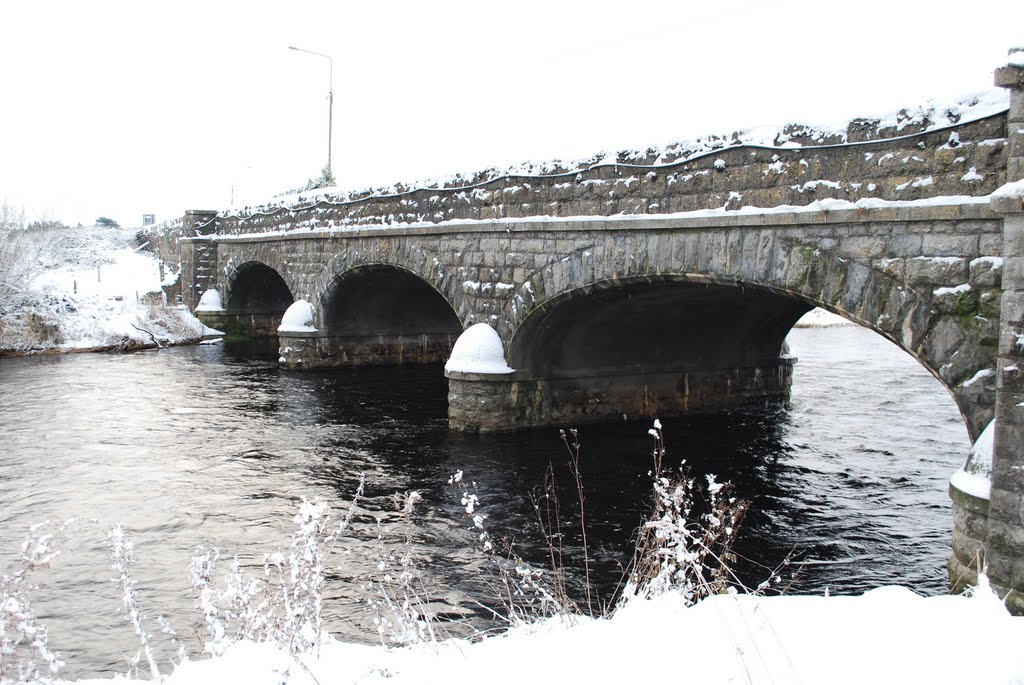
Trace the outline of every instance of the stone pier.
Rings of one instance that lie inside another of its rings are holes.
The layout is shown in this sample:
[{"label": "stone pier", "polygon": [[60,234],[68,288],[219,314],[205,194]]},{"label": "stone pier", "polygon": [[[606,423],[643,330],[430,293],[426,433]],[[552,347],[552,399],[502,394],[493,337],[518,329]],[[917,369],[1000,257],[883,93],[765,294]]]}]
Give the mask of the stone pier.
[{"label": "stone pier", "polygon": [[[1019,61],[996,70],[995,84],[1010,91],[1011,101],[1007,129],[1009,153],[1007,163],[1007,185],[993,193],[991,204],[994,212],[1003,217],[1003,266],[994,433],[989,493],[970,493],[951,482],[950,492],[954,505],[953,555],[949,564],[951,587],[956,590],[976,582],[979,568],[986,572],[994,588],[1014,613],[1024,614],[1024,66]],[[973,464],[969,461],[965,469],[970,470]],[[1023,48],[1016,56],[1024,55]]]}]

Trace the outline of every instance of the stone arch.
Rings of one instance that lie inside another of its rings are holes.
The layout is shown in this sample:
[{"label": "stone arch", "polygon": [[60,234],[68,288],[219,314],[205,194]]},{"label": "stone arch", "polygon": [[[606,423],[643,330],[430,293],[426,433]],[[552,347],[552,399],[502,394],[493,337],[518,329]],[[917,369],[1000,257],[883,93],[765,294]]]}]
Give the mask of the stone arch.
[{"label": "stone arch", "polygon": [[540,305],[518,328],[508,348],[510,366],[544,377],[570,376],[581,371],[607,373],[630,369],[708,369],[764,367],[777,365],[786,335],[797,320],[812,307],[797,299],[783,297],[762,288],[741,288],[678,276],[658,274],[647,277],[630,277],[613,281],[599,281],[591,286],[565,292]]},{"label": "stone arch", "polygon": [[278,312],[278,318],[294,301],[292,289],[278,271],[261,261],[248,260],[234,267],[227,276],[226,297],[225,306],[228,313],[245,314],[265,314],[271,312]]},{"label": "stone arch", "polygon": [[[720,302],[739,302],[724,297],[722,289],[754,293],[761,304],[769,303],[774,312],[762,311],[760,315],[770,328],[754,356],[763,359],[777,338],[780,342],[801,313],[816,305],[879,333],[918,360],[951,393],[974,440],[992,417],[994,408],[994,359],[964,318],[936,299],[931,289],[915,288],[897,273],[802,241],[781,239],[764,232],[748,231],[734,251],[728,248],[729,236],[718,239],[719,245],[686,244],[690,237],[670,234],[657,240],[616,238],[617,243],[588,246],[541,268],[529,276],[509,302],[499,326],[511,367],[539,365],[528,349],[536,341],[542,348],[549,339],[530,340],[546,326],[571,319],[563,316],[573,300],[636,292],[656,302],[655,290],[677,287],[691,289],[703,285],[719,289]],[[751,248],[756,258],[732,259],[730,255]],[[705,307],[715,300],[704,299]]]},{"label": "stone arch", "polygon": [[354,274],[364,271],[391,269],[414,277],[434,291],[452,310],[464,329],[472,314],[470,305],[456,284],[454,276],[433,252],[416,245],[407,240],[396,240],[380,239],[357,244],[331,257],[315,277],[312,284],[312,302],[318,327],[326,328],[327,308],[339,285]]},{"label": "stone arch", "polygon": [[364,263],[352,267],[338,274],[319,297],[319,317],[326,332],[333,334],[368,336],[385,336],[394,335],[413,336],[462,333],[462,323],[446,297],[425,279],[405,268],[390,264]]}]

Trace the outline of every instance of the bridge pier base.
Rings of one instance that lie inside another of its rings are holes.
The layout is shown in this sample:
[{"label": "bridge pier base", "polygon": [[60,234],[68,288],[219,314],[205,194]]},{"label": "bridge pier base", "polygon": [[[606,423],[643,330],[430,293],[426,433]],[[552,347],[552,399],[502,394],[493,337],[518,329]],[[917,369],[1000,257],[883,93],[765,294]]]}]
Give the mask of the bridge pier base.
[{"label": "bridge pier base", "polygon": [[236,335],[254,338],[262,338],[273,337],[277,335],[276,330],[280,323],[280,312],[242,312],[199,310],[194,313],[204,325],[231,335]]},{"label": "bridge pier base", "polygon": [[949,494],[953,504],[953,531],[951,547],[953,552],[947,564],[951,593],[958,593],[977,585],[979,569],[983,568],[985,541],[988,534],[989,499],[978,493],[967,492],[950,483]]},{"label": "bridge pier base", "polygon": [[280,354],[279,363],[288,369],[307,369],[364,366],[397,366],[409,364],[443,363],[450,354],[457,335],[444,333],[438,334],[351,336],[332,335],[328,332],[316,331],[312,332],[278,332]]},{"label": "bridge pier base", "polygon": [[678,370],[655,373],[605,374],[581,377],[541,379],[519,377],[517,373],[487,374],[446,371],[449,384],[449,424],[451,428],[468,432],[499,432],[547,426],[566,427],[581,424],[684,415],[688,413],[719,410],[788,399],[791,385],[794,358],[783,358],[776,366],[708,371]]}]

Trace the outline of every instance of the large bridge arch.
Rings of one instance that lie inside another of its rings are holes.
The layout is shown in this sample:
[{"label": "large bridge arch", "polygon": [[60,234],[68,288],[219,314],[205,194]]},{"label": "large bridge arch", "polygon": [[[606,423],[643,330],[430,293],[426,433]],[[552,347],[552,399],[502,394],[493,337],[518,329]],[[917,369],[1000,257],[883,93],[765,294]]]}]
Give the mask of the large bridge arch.
[{"label": "large bridge arch", "polygon": [[[879,333],[915,358],[950,391],[974,440],[994,416],[994,375],[998,322],[967,314],[959,294],[909,282],[905,263],[896,268],[890,260],[860,261],[842,249],[842,244],[826,249],[805,241],[789,240],[754,231],[749,236],[721,237],[718,250],[709,239],[710,249],[688,250],[688,236],[677,234],[644,241],[617,238],[618,244],[588,246],[532,272],[509,303],[499,330],[506,345],[508,363],[525,377],[568,376],[592,363],[579,354],[585,343],[591,357],[612,354],[601,362],[628,361],[630,348],[648,352],[654,366],[667,363],[674,353],[706,366],[709,359],[717,359],[721,368],[743,367],[767,372],[788,331],[801,315],[816,305]],[[657,336],[659,316],[671,335],[678,336],[696,324],[711,327],[700,334],[656,344],[645,340],[644,329]],[[617,340],[602,333],[601,326],[620,324]],[[748,258],[731,260],[730,242]],[[677,308],[695,306],[697,315]]]},{"label": "large bridge arch", "polygon": [[670,367],[717,368],[758,366],[777,363],[786,334],[797,320],[813,307],[797,299],[784,297],[761,288],[712,283],[703,278],[658,274],[649,276],[602,281],[558,295],[534,308],[516,329],[509,344],[508,359],[511,366],[532,375],[563,376],[585,371],[613,371],[617,368]]}]

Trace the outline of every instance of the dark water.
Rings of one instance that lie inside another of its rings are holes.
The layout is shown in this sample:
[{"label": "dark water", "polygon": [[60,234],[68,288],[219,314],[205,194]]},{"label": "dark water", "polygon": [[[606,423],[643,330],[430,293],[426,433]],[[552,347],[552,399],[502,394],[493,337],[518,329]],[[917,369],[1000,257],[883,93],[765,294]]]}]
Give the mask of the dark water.
[{"label": "dark water", "polygon": [[[91,518],[70,528],[54,569],[34,575],[36,616],[49,627],[51,645],[64,655],[69,678],[125,670],[139,643],[117,610],[121,596],[108,560],[107,527],[123,520],[135,540],[137,590],[153,631],[157,614],[167,615],[180,635],[203,629],[189,585],[189,561],[199,545],[213,546],[255,568],[266,553],[285,548],[301,497],[325,499],[340,518],[365,473],[366,487],[343,563],[331,572],[325,609],[330,630],[345,639],[375,640],[362,585],[377,565],[379,543],[399,545],[407,530],[395,507],[396,496],[414,489],[424,496],[411,525],[417,564],[426,572],[437,608],[470,612],[491,593],[482,558],[448,477],[459,468],[474,482],[494,537],[513,539],[524,556],[543,560],[530,499],[553,463],[565,524],[567,565],[579,573],[582,557],[575,531],[575,505],[564,445],[555,429],[508,436],[466,436],[446,431],[446,384],[439,368],[366,370],[299,374],[278,371],[274,357],[214,345],[120,355],[78,355],[0,360],[0,562],[9,568],[31,523]],[[671,460],[685,459],[695,473],[715,473],[754,503],[738,543],[743,577],[752,583],[792,552],[796,560],[785,573],[791,592],[855,593],[881,584],[900,583],[924,593],[943,593],[952,515],[945,490],[948,477],[965,459],[970,444],[951,398],[915,361],[882,339],[860,328],[794,330],[789,340],[799,360],[791,406],[663,421]],[[608,593],[620,577],[631,535],[645,512],[651,445],[647,422],[580,428],[592,571]]]}]

